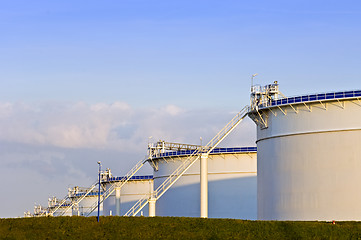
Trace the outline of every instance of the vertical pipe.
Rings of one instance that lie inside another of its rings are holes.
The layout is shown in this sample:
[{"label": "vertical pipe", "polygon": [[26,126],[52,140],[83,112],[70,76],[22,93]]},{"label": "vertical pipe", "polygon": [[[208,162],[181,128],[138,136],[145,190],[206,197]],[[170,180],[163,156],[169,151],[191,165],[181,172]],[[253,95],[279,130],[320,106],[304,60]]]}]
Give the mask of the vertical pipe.
[{"label": "vertical pipe", "polygon": [[97,209],[98,207],[97,219],[98,223],[100,220],[100,189],[101,173],[101,163],[102,162],[98,161],[99,168],[98,173],[98,205]]},{"label": "vertical pipe", "polygon": [[115,214],[116,216],[120,216],[120,188],[116,188],[115,191],[115,206],[116,208],[115,211],[116,209]]},{"label": "vertical pipe", "polygon": [[80,216],[79,205],[77,204],[73,206],[72,213],[73,217],[75,215],[76,216]]},{"label": "vertical pipe", "polygon": [[150,183],[150,192],[149,209],[149,217],[153,217],[156,216],[156,198],[154,196],[154,188],[153,181],[148,182]]},{"label": "vertical pipe", "polygon": [[155,209],[156,211],[156,199],[154,198],[150,198],[149,203],[149,217],[153,217],[156,216]]},{"label": "vertical pipe", "polygon": [[208,218],[208,154],[204,154],[204,152],[201,156],[200,163],[200,217],[203,218]]}]

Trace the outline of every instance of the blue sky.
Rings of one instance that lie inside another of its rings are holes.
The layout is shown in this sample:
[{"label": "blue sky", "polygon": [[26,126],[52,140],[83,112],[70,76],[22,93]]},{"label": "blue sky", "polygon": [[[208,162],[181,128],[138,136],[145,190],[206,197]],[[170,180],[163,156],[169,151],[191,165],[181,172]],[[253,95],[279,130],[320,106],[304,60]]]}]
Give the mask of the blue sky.
[{"label": "blue sky", "polygon": [[[229,106],[233,109],[248,98],[249,76],[257,71],[260,75],[257,79],[262,83],[278,80],[286,93],[294,94],[355,88],[360,75],[359,64],[360,48],[360,20],[361,4],[357,1],[172,1],[134,1],[127,1],[15,1],[9,1],[1,7],[0,71],[0,99],[7,101],[39,101],[50,100],[98,102],[124,100],[135,106],[160,106],[166,102],[192,108],[197,107]],[[226,96],[215,97],[215,92],[227,92]],[[209,101],[198,101],[205,98]]]},{"label": "blue sky", "polygon": [[[0,2],[0,160],[3,165],[1,181],[5,181],[15,173],[20,181],[14,185],[24,188],[23,183],[29,182],[26,188],[35,190],[28,193],[28,198],[22,200],[21,193],[13,192],[18,202],[14,202],[12,197],[4,198],[0,208],[1,217],[21,216],[24,210],[30,210],[35,202],[46,204],[46,200],[51,194],[65,196],[68,185],[85,185],[92,184],[97,160],[101,159],[120,176],[145,154],[148,136],[167,140],[197,143],[199,136],[209,139],[239,110],[249,102],[250,75],[260,73],[255,79],[255,83],[264,84],[279,80],[280,90],[286,95],[342,90],[359,89],[361,76],[361,3],[357,1],[211,1],[177,1],[126,0],[116,1],[21,1],[15,0]],[[254,145],[255,135],[254,125],[248,121],[223,145]],[[1,189],[5,193],[11,190]]]}]

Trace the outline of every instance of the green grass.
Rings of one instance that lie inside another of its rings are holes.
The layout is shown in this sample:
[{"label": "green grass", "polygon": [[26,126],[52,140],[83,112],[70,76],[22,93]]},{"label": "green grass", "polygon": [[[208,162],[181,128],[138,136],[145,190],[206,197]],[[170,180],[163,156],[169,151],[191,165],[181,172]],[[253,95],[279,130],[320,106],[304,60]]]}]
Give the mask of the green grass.
[{"label": "green grass", "polygon": [[44,217],[38,218],[0,219],[0,239],[127,239],[227,239],[361,239],[361,222],[338,222],[334,225],[327,222],[302,222],[280,221],[250,221],[227,219],[174,218],[172,217],[156,217],[152,218],[138,217],[100,217],[100,223],[97,222],[95,217]]}]

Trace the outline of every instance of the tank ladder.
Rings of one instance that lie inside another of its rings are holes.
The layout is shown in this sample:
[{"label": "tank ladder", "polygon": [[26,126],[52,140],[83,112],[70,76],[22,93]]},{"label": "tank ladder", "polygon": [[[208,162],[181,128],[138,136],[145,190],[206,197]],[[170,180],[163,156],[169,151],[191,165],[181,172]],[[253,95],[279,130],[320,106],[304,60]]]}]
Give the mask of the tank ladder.
[{"label": "tank ladder", "polygon": [[197,149],[170,175],[154,192],[152,197],[150,199],[148,194],[143,197],[136,202],[134,206],[130,209],[128,211],[124,216],[135,216],[148,204],[150,200],[157,200],[178,180],[196,161],[200,158],[201,154],[208,154],[222,142],[238,125],[247,115],[250,107],[246,106],[220,131],[217,134],[206,146]]},{"label": "tank ladder", "polygon": [[[140,170],[147,160],[148,159],[144,159],[140,161],[126,174],[126,175],[120,182],[120,184],[112,183],[111,183],[109,188],[100,196],[100,199],[99,204],[103,203],[115,190],[117,188],[121,189],[131,178],[133,176]],[[90,207],[90,211],[84,214],[85,216],[89,216],[92,212],[98,208],[98,201],[97,201]]]}]

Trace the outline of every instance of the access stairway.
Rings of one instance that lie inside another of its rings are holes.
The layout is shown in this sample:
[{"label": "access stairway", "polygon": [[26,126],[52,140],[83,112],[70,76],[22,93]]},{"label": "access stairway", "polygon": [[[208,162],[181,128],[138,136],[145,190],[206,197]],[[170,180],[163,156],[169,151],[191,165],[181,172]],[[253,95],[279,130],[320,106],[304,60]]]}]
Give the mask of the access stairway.
[{"label": "access stairway", "polygon": [[249,111],[249,107],[247,105],[211,140],[208,144],[202,147],[196,149],[170,176],[154,191],[153,196],[149,199],[149,195],[145,195],[138,201],[135,204],[124,216],[135,216],[151,201],[155,201],[159,199],[188,169],[199,159],[202,154],[206,154],[207,155],[223,141],[239,124],[247,115]]}]

